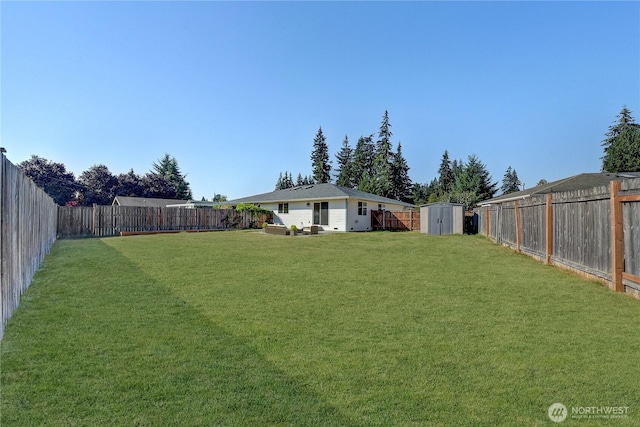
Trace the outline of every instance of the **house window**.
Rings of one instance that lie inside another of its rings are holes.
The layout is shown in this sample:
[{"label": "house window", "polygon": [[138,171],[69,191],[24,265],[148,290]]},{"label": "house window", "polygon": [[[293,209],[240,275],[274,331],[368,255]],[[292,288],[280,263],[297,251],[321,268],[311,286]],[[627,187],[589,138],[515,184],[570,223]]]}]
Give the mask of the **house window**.
[{"label": "house window", "polygon": [[367,202],[358,202],[358,215],[362,216],[366,216],[367,214]]},{"label": "house window", "polygon": [[313,221],[314,225],[328,225],[328,202],[321,202],[319,203],[314,203],[313,217]]},{"label": "house window", "polygon": [[289,208],[288,203],[279,203],[278,208],[278,212],[281,213],[285,214],[289,213]]}]

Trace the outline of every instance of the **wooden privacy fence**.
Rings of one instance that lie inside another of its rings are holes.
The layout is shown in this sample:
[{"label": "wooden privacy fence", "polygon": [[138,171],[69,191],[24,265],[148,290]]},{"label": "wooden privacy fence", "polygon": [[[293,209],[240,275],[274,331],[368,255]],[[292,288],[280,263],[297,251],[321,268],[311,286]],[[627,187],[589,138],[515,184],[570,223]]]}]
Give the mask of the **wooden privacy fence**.
[{"label": "wooden privacy fence", "polygon": [[232,209],[208,209],[140,207],[116,206],[100,206],[96,205],[92,207],[58,207],[58,238],[95,237],[115,236],[124,233],[174,231],[194,231],[255,228],[261,227],[262,223],[268,219],[266,215],[248,211],[238,212]]},{"label": "wooden privacy fence", "polygon": [[414,231],[416,230],[420,230],[420,212],[413,210],[398,211],[375,210],[371,212],[372,228],[374,230]]},{"label": "wooden privacy fence", "polygon": [[533,196],[517,200],[507,201],[479,208],[475,211],[479,216],[479,232],[497,242],[551,264],[570,269],[607,284],[610,288],[619,292],[626,292],[640,299],[640,179],[628,179],[623,181],[613,180],[608,187],[595,187],[590,189]]},{"label": "wooden privacy fence", "polygon": [[33,276],[56,239],[57,204],[44,191],[39,188],[2,154],[0,154],[0,285],[0,339],[3,335],[5,324],[19,304],[20,296],[29,287]]}]

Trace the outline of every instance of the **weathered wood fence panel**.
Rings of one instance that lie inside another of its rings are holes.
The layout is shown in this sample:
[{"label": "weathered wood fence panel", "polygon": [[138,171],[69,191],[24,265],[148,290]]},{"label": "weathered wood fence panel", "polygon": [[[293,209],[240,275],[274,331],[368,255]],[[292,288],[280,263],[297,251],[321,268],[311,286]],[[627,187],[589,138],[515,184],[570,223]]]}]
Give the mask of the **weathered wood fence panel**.
[{"label": "weathered wood fence panel", "polygon": [[108,206],[96,206],[90,207],[60,207],[58,213],[58,237],[63,238],[116,236],[128,232],[181,231],[193,231],[206,230],[259,228],[268,218],[264,215],[249,211],[238,212],[232,209],[202,209]]},{"label": "weathered wood fence panel", "polygon": [[526,218],[526,221],[521,219],[521,244],[520,248],[523,252],[527,252],[534,256],[541,258],[545,256],[546,244],[546,203],[544,197],[533,197],[527,200],[523,200],[519,202],[520,214],[521,218]]},{"label": "weathered wood fence panel", "polygon": [[[533,196],[527,199],[515,200],[480,207],[475,210],[479,217],[479,232],[498,243],[506,245],[549,263],[565,267],[609,283],[612,288],[640,297],[640,179],[628,179],[621,182],[615,180],[609,187],[596,187],[584,190]],[[612,207],[621,212],[621,219],[617,216]]]},{"label": "weathered wood fence panel", "polygon": [[413,231],[420,230],[420,212],[414,210],[398,211],[376,210],[371,211],[372,218],[376,214],[377,221],[372,221],[373,230],[379,230],[406,231]]},{"label": "weathered wood fence panel", "polygon": [[57,224],[57,205],[44,191],[39,188],[2,154],[0,154],[0,283],[0,339],[3,335],[5,324],[19,304],[20,296],[28,288],[37,269],[55,241]]},{"label": "weathered wood fence panel", "polygon": [[611,232],[609,191],[607,187],[595,187],[594,189],[553,194],[553,246],[552,259],[556,261],[605,279],[610,278],[611,268]]}]

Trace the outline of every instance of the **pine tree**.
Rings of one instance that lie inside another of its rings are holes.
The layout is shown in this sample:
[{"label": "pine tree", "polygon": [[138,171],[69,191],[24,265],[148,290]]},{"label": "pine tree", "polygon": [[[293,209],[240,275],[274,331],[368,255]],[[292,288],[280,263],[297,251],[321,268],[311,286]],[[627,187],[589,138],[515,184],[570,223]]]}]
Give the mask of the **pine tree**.
[{"label": "pine tree", "polygon": [[289,171],[285,172],[285,179],[284,188],[291,188],[295,186],[294,181],[293,183],[292,175]]},{"label": "pine tree", "polygon": [[192,194],[189,184],[185,179],[187,174],[182,174],[179,167],[176,159],[168,154],[165,154],[165,156],[157,162],[153,162],[151,173],[164,178],[174,186],[177,198],[183,200],[192,199]]},{"label": "pine tree", "polygon": [[603,142],[604,152],[602,168],[603,172],[633,172],[640,171],[640,126],[634,120],[629,109],[625,105],[618,115],[618,122],[609,127],[609,131],[605,134],[606,138]]},{"label": "pine tree", "polygon": [[401,144],[399,141],[397,151],[393,156],[392,171],[392,196],[394,199],[409,202],[411,199],[411,193],[413,185],[408,173],[409,167],[405,159],[402,154],[402,149]]},{"label": "pine tree", "polygon": [[275,186],[275,190],[281,190],[285,187],[283,187],[284,183],[284,179],[281,171],[279,174],[279,176]]},{"label": "pine tree", "polygon": [[351,174],[354,180],[354,186],[360,190],[369,192],[371,188],[371,180],[373,165],[373,159],[375,151],[375,147],[373,141],[373,135],[371,135],[366,137],[362,136],[359,138],[354,151]]},{"label": "pine tree", "polygon": [[341,150],[336,155],[336,159],[338,164],[336,182],[337,185],[352,188],[355,181],[352,175],[353,151],[349,144],[348,136],[346,134],[345,136]]},{"label": "pine tree", "polygon": [[480,201],[492,198],[496,192],[497,182],[491,183],[491,177],[486,167],[479,159],[476,155],[470,155],[467,162],[462,171],[456,178],[454,185],[453,199],[465,203],[467,209],[471,209]]},{"label": "pine tree", "polygon": [[301,174],[302,173],[298,173],[296,180],[296,186],[300,186],[305,185],[304,179],[303,178]]},{"label": "pine tree", "polygon": [[520,191],[521,183],[517,175],[517,172],[509,166],[503,178],[501,190],[503,194],[507,194],[515,192]]},{"label": "pine tree", "polygon": [[376,145],[376,150],[373,164],[372,185],[373,193],[384,197],[393,197],[393,185],[392,168],[393,158],[391,138],[392,134],[390,128],[391,126],[389,122],[388,111],[385,111],[379,132],[379,136]]},{"label": "pine tree", "polygon": [[464,171],[465,165],[462,159],[458,160],[453,160],[451,168],[453,180],[452,185],[452,190],[456,180],[462,173]]},{"label": "pine tree", "polygon": [[331,182],[331,163],[329,159],[329,149],[322,131],[320,126],[313,143],[313,150],[311,156],[314,182],[321,183],[327,183]]},{"label": "pine tree", "polygon": [[449,159],[448,151],[446,149],[443,154],[440,166],[438,172],[439,174],[438,183],[442,193],[447,193],[451,192],[454,179],[454,175],[452,169],[451,162]]}]

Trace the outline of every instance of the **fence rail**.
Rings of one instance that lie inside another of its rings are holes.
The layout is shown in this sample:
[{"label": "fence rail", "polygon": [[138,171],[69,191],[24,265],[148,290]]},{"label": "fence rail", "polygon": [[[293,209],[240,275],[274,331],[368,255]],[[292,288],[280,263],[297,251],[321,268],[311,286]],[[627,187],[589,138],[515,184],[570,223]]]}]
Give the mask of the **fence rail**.
[{"label": "fence rail", "polygon": [[609,187],[596,187],[584,190],[532,196],[525,199],[509,201],[478,208],[474,211],[479,215],[479,232],[499,243],[513,248],[543,261],[579,272],[586,276],[600,280],[617,291],[623,291],[640,298],[640,179],[630,179],[622,181],[612,181]]},{"label": "fence rail", "polygon": [[0,283],[0,339],[3,335],[5,324],[19,304],[20,296],[30,286],[33,276],[56,239],[56,231],[57,205],[44,191],[39,188],[2,154],[0,154]]},{"label": "fence rail", "polygon": [[100,206],[96,205],[92,207],[58,207],[58,238],[97,237],[117,236],[123,233],[169,231],[187,231],[218,230],[238,228],[258,228],[268,219],[266,215],[248,211],[238,212],[231,209],[203,209],[109,206]]}]

